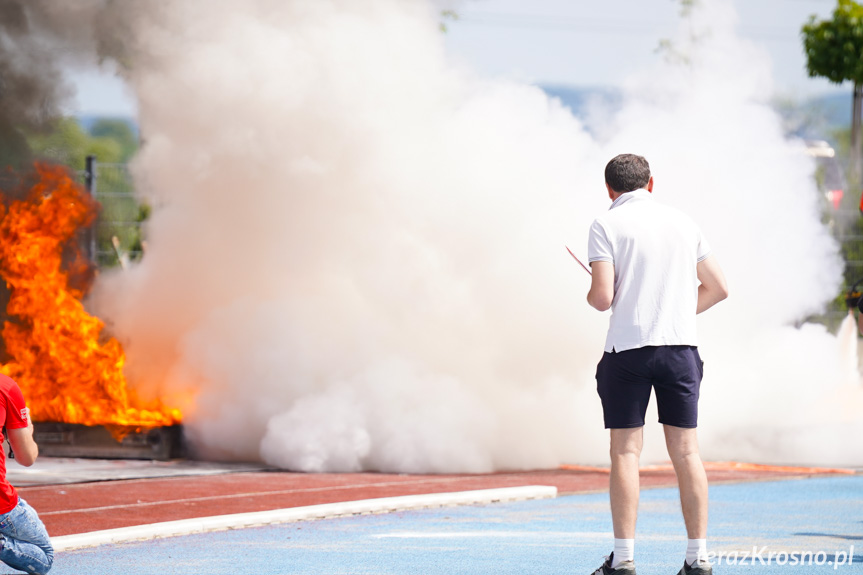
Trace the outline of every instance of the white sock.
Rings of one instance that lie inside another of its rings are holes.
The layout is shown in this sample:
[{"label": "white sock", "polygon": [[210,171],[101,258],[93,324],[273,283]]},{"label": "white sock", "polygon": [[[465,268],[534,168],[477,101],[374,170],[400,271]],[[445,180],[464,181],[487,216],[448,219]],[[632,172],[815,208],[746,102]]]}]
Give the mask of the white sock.
[{"label": "white sock", "polygon": [[686,552],[686,561],[687,565],[692,566],[698,561],[706,562],[708,561],[706,539],[689,539]]},{"label": "white sock", "polygon": [[634,539],[622,539],[614,538],[614,547],[611,568],[613,569],[617,567],[621,562],[634,560]]}]

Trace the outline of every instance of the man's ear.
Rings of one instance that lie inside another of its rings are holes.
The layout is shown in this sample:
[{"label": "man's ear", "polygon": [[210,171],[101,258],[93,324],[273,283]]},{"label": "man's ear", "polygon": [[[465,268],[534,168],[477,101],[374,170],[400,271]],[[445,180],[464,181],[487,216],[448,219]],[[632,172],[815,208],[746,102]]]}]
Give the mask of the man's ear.
[{"label": "man's ear", "polygon": [[654,180],[653,176],[651,176],[648,183],[646,187],[647,190],[652,193],[654,184]]},{"label": "man's ear", "polygon": [[605,183],[608,193],[609,198],[613,201],[615,200],[614,191],[608,183]]}]

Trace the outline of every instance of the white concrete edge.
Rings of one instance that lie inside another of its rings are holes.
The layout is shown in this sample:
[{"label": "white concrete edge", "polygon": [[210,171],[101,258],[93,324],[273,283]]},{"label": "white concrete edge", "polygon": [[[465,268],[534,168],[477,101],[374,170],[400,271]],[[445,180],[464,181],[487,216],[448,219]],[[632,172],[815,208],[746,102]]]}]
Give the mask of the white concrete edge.
[{"label": "white concrete edge", "polygon": [[522,486],[517,487],[370,499],[273,510],[180,520],[55,537],[51,539],[55,552],[64,551],[107,544],[127,542],[264,525],[364,514],[376,514],[415,509],[524,500],[553,498],[557,496],[557,488],[552,486]]}]

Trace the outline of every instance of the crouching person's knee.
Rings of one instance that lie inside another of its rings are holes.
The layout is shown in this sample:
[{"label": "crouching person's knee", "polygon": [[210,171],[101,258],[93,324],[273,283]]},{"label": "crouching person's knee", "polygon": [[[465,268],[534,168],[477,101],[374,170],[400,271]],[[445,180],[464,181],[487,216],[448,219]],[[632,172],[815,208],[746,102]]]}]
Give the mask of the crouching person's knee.
[{"label": "crouching person's knee", "polygon": [[51,569],[53,565],[53,555],[49,555],[44,559],[30,563],[28,562],[23,565],[17,565],[14,567],[27,572],[33,575],[46,575]]},{"label": "crouching person's knee", "polygon": [[31,566],[33,567],[27,571],[34,575],[46,575],[51,569],[53,565],[53,557],[49,557],[39,565]]},{"label": "crouching person's knee", "polygon": [[44,564],[39,568],[39,571],[35,572],[38,575],[44,575],[48,573],[53,566],[54,556],[54,551],[53,547],[50,543],[46,546],[42,547],[45,554]]},{"label": "crouching person's knee", "polygon": [[53,549],[50,553],[46,553],[46,557],[45,564],[42,569],[37,575],[44,575],[48,573],[51,569],[53,565],[54,558],[53,553]]},{"label": "crouching person's knee", "polygon": [[[53,547],[49,544],[37,544],[28,552],[18,557],[16,562],[13,565],[10,561],[9,564],[18,569],[34,575],[46,575],[51,569],[53,565],[54,555]],[[42,553],[38,553],[40,549]]]}]

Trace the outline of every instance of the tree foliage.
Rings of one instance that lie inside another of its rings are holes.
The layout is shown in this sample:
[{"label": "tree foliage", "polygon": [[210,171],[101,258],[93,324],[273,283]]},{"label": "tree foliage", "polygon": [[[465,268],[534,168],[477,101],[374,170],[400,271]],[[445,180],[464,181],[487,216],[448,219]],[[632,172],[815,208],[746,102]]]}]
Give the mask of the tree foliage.
[{"label": "tree foliage", "polygon": [[80,175],[84,170],[87,156],[92,155],[96,157],[96,174],[97,198],[101,206],[99,219],[95,225],[96,260],[100,267],[112,267],[121,264],[121,258],[134,260],[141,256],[142,244],[140,224],[149,214],[149,208],[140,204],[134,194],[133,184],[125,165],[138,149],[138,138],[130,122],[120,119],[98,119],[86,131],[76,118],[67,117],[59,119],[43,130],[24,132],[31,159],[44,160],[65,165]]},{"label": "tree foliage", "polygon": [[123,163],[128,162],[137,150],[139,142],[137,137],[128,121],[120,119],[110,119],[104,118],[96,121],[89,131],[90,135],[94,138],[111,140],[115,142],[119,145],[121,154],[118,161]]},{"label": "tree foliage", "polygon": [[46,133],[41,132],[28,134],[27,140],[34,156],[43,159],[66,165],[72,169],[78,171],[84,169],[86,155],[95,155],[100,162],[120,162],[123,157],[123,149],[121,143],[110,137],[94,137],[87,133],[75,119],[66,117],[58,120],[51,131]]},{"label": "tree foliage", "polygon": [[814,15],[802,29],[804,49],[807,56],[807,70],[810,77],[824,77],[836,84],[851,80],[856,84],[863,84],[863,6],[851,0],[839,0],[831,20],[818,21]]},{"label": "tree foliage", "polygon": [[802,29],[804,47],[807,57],[807,70],[811,77],[819,76],[827,78],[830,82],[841,83],[849,79],[854,85],[852,107],[850,170],[850,179],[855,190],[855,199],[860,199],[856,192],[863,181],[863,168],[861,164],[863,152],[860,129],[863,112],[863,6],[851,0],[838,0],[832,20],[817,21],[814,15]]}]

